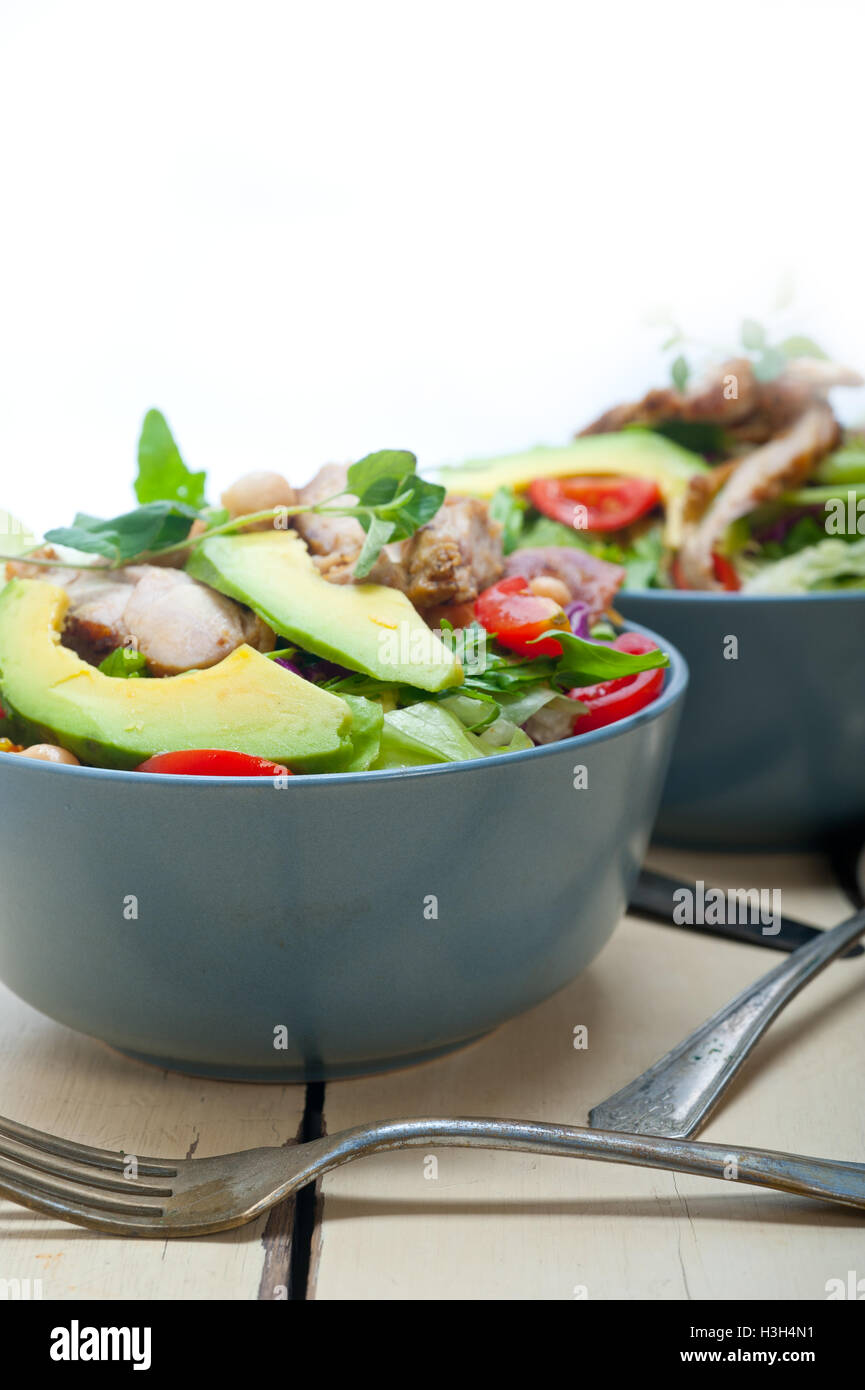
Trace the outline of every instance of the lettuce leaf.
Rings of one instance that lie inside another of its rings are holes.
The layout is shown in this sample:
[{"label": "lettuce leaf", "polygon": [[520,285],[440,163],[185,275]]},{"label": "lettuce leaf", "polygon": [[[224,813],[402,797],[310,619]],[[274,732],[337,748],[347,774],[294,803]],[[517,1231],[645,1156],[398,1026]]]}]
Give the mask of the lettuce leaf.
[{"label": "lettuce leaf", "polygon": [[390,769],[478,759],[498,753],[533,747],[532,740],[516,727],[506,743],[497,743],[470,733],[456,716],[437,702],[429,701],[414,704],[385,714],[379,756],[372,765],[373,770]]},{"label": "lettuce leaf", "polygon": [[362,697],[344,695],[340,697],[351,707],[353,718],[350,734],[352,745],[352,755],[347,764],[339,769],[340,772],[366,771],[374,764],[380,750],[383,724],[383,713],[381,705],[375,701]]},{"label": "lettuce leaf", "polygon": [[765,565],[747,579],[743,586],[743,592],[758,594],[777,594],[806,592],[824,588],[849,587],[849,581],[865,580],[865,536],[860,540],[848,542],[838,538],[829,538],[777,561]]}]

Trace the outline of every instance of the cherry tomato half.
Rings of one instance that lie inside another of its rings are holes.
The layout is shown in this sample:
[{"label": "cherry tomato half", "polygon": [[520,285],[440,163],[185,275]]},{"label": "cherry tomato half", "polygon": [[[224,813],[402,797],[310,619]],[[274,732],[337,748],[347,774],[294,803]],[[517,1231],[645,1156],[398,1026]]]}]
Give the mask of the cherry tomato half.
[{"label": "cherry tomato half", "polygon": [[143,772],[209,776],[264,776],[291,775],[290,770],[279,764],[260,757],[229,750],[203,750],[197,749],[161,753],[153,756],[142,763],[136,771]]},{"label": "cherry tomato half", "polygon": [[536,595],[531,589],[528,580],[521,576],[513,576],[500,581],[480,594],[475,603],[476,617],[489,634],[494,634],[501,645],[524,656],[561,655],[561,644],[552,638],[535,642],[545,631],[557,629],[571,630],[563,609],[552,599]]},{"label": "cherry tomato half", "polygon": [[[603,682],[589,687],[572,689],[569,693],[571,697],[580,701],[588,707],[588,712],[576,718],[573,733],[579,734],[611,724],[639,710],[652,702],[662,690],[664,678],[663,669],[658,668]],[[636,633],[623,633],[612,642],[612,648],[633,654],[642,654],[657,649],[657,643]]]},{"label": "cherry tomato half", "polygon": [[653,480],[639,477],[605,476],[577,476],[566,478],[534,480],[528,489],[532,505],[546,515],[578,530],[601,531],[614,531],[630,525],[661,502],[659,489]]},{"label": "cherry tomato half", "polygon": [[[724,590],[733,592],[741,589],[741,582],[737,572],[731,561],[726,557],[715,551],[712,557],[715,577]],[[682,590],[688,590],[692,587],[683,581],[678,558],[672,562],[671,572],[675,587]]]}]

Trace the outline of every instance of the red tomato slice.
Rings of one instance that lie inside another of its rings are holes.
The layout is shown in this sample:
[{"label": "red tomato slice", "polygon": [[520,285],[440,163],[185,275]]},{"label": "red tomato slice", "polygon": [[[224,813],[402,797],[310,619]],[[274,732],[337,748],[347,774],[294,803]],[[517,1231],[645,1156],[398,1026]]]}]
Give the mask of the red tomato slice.
[{"label": "red tomato slice", "polygon": [[559,656],[562,651],[561,644],[553,639],[533,641],[546,631],[557,628],[570,630],[566,615],[554,600],[534,594],[527,579],[521,576],[514,576],[500,581],[480,594],[475,605],[476,617],[486,631],[494,635],[502,646],[526,656]]},{"label": "red tomato slice", "polygon": [[140,772],[209,776],[264,776],[291,775],[290,770],[279,764],[260,757],[229,750],[184,750],[157,754],[143,762],[136,770]]},{"label": "red tomato slice", "polygon": [[[713,552],[713,566],[715,577],[725,590],[730,592],[737,591],[741,588],[741,582],[735,568],[729,559],[717,552]],[[689,590],[693,587],[684,582],[681,574],[681,570],[677,557],[671,565],[671,574],[676,588],[683,590]]]},{"label": "red tomato slice", "polygon": [[605,476],[577,476],[560,479],[538,479],[530,484],[528,490],[532,504],[545,515],[579,530],[600,531],[614,531],[629,525],[661,503],[661,496],[655,481],[639,477]]},{"label": "red tomato slice", "polygon": [[715,552],[713,556],[713,563],[715,575],[726,591],[736,591],[740,589],[741,585],[739,577],[732,563],[727,557]]},{"label": "red tomato slice", "polygon": [[[587,687],[572,689],[569,693],[571,697],[580,701],[588,707],[588,712],[578,717],[574,726],[574,733],[579,734],[614,723],[653,702],[663,687],[664,670],[658,668],[618,678]],[[634,654],[641,654],[657,649],[657,643],[637,633],[622,633],[611,645],[616,649]]]}]

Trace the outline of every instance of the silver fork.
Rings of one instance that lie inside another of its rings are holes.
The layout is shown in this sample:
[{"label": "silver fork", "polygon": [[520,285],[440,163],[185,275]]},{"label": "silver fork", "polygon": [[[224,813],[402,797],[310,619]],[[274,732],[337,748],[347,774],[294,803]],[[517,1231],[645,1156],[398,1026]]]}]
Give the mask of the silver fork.
[{"label": "silver fork", "polygon": [[703,1126],[758,1040],[776,1017],[800,990],[865,931],[865,908],[828,931],[824,931],[791,954],[786,960],[745,989],[638,1077],[589,1111],[589,1125],[599,1130],[667,1136],[676,1139],[690,1138]]},{"label": "silver fork", "polygon": [[110,1234],[159,1237],[204,1235],[248,1223],[313,1180],[346,1163],[385,1150],[434,1146],[511,1150],[613,1162],[726,1179],[865,1209],[865,1165],[768,1151],[574,1128],[556,1124],[478,1118],[389,1120],[344,1131],[289,1148],[265,1147],[217,1157],[173,1160],[141,1158],[82,1145],[0,1118],[0,1194],[26,1207]]}]

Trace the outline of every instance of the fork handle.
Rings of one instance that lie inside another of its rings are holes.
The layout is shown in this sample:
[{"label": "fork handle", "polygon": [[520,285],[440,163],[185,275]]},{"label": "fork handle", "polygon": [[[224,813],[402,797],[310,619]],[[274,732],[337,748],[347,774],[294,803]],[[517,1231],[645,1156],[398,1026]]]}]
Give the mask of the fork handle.
[{"label": "fork handle", "polygon": [[865,931],[865,909],[803,946],[745,990],[636,1079],[589,1111],[589,1124],[598,1129],[682,1138],[695,1134],[701,1128],[739,1068],[770,1023],[809,980]]},{"label": "fork handle", "polygon": [[388,1121],[347,1130],[305,1144],[302,1149],[308,1162],[301,1176],[295,1171],[285,1190],[292,1190],[345,1164],[374,1153],[397,1149],[436,1146],[507,1150],[620,1163],[740,1182],[865,1209],[865,1165],[771,1151],[579,1128],[547,1123],[475,1118],[444,1119],[424,1118]]}]

